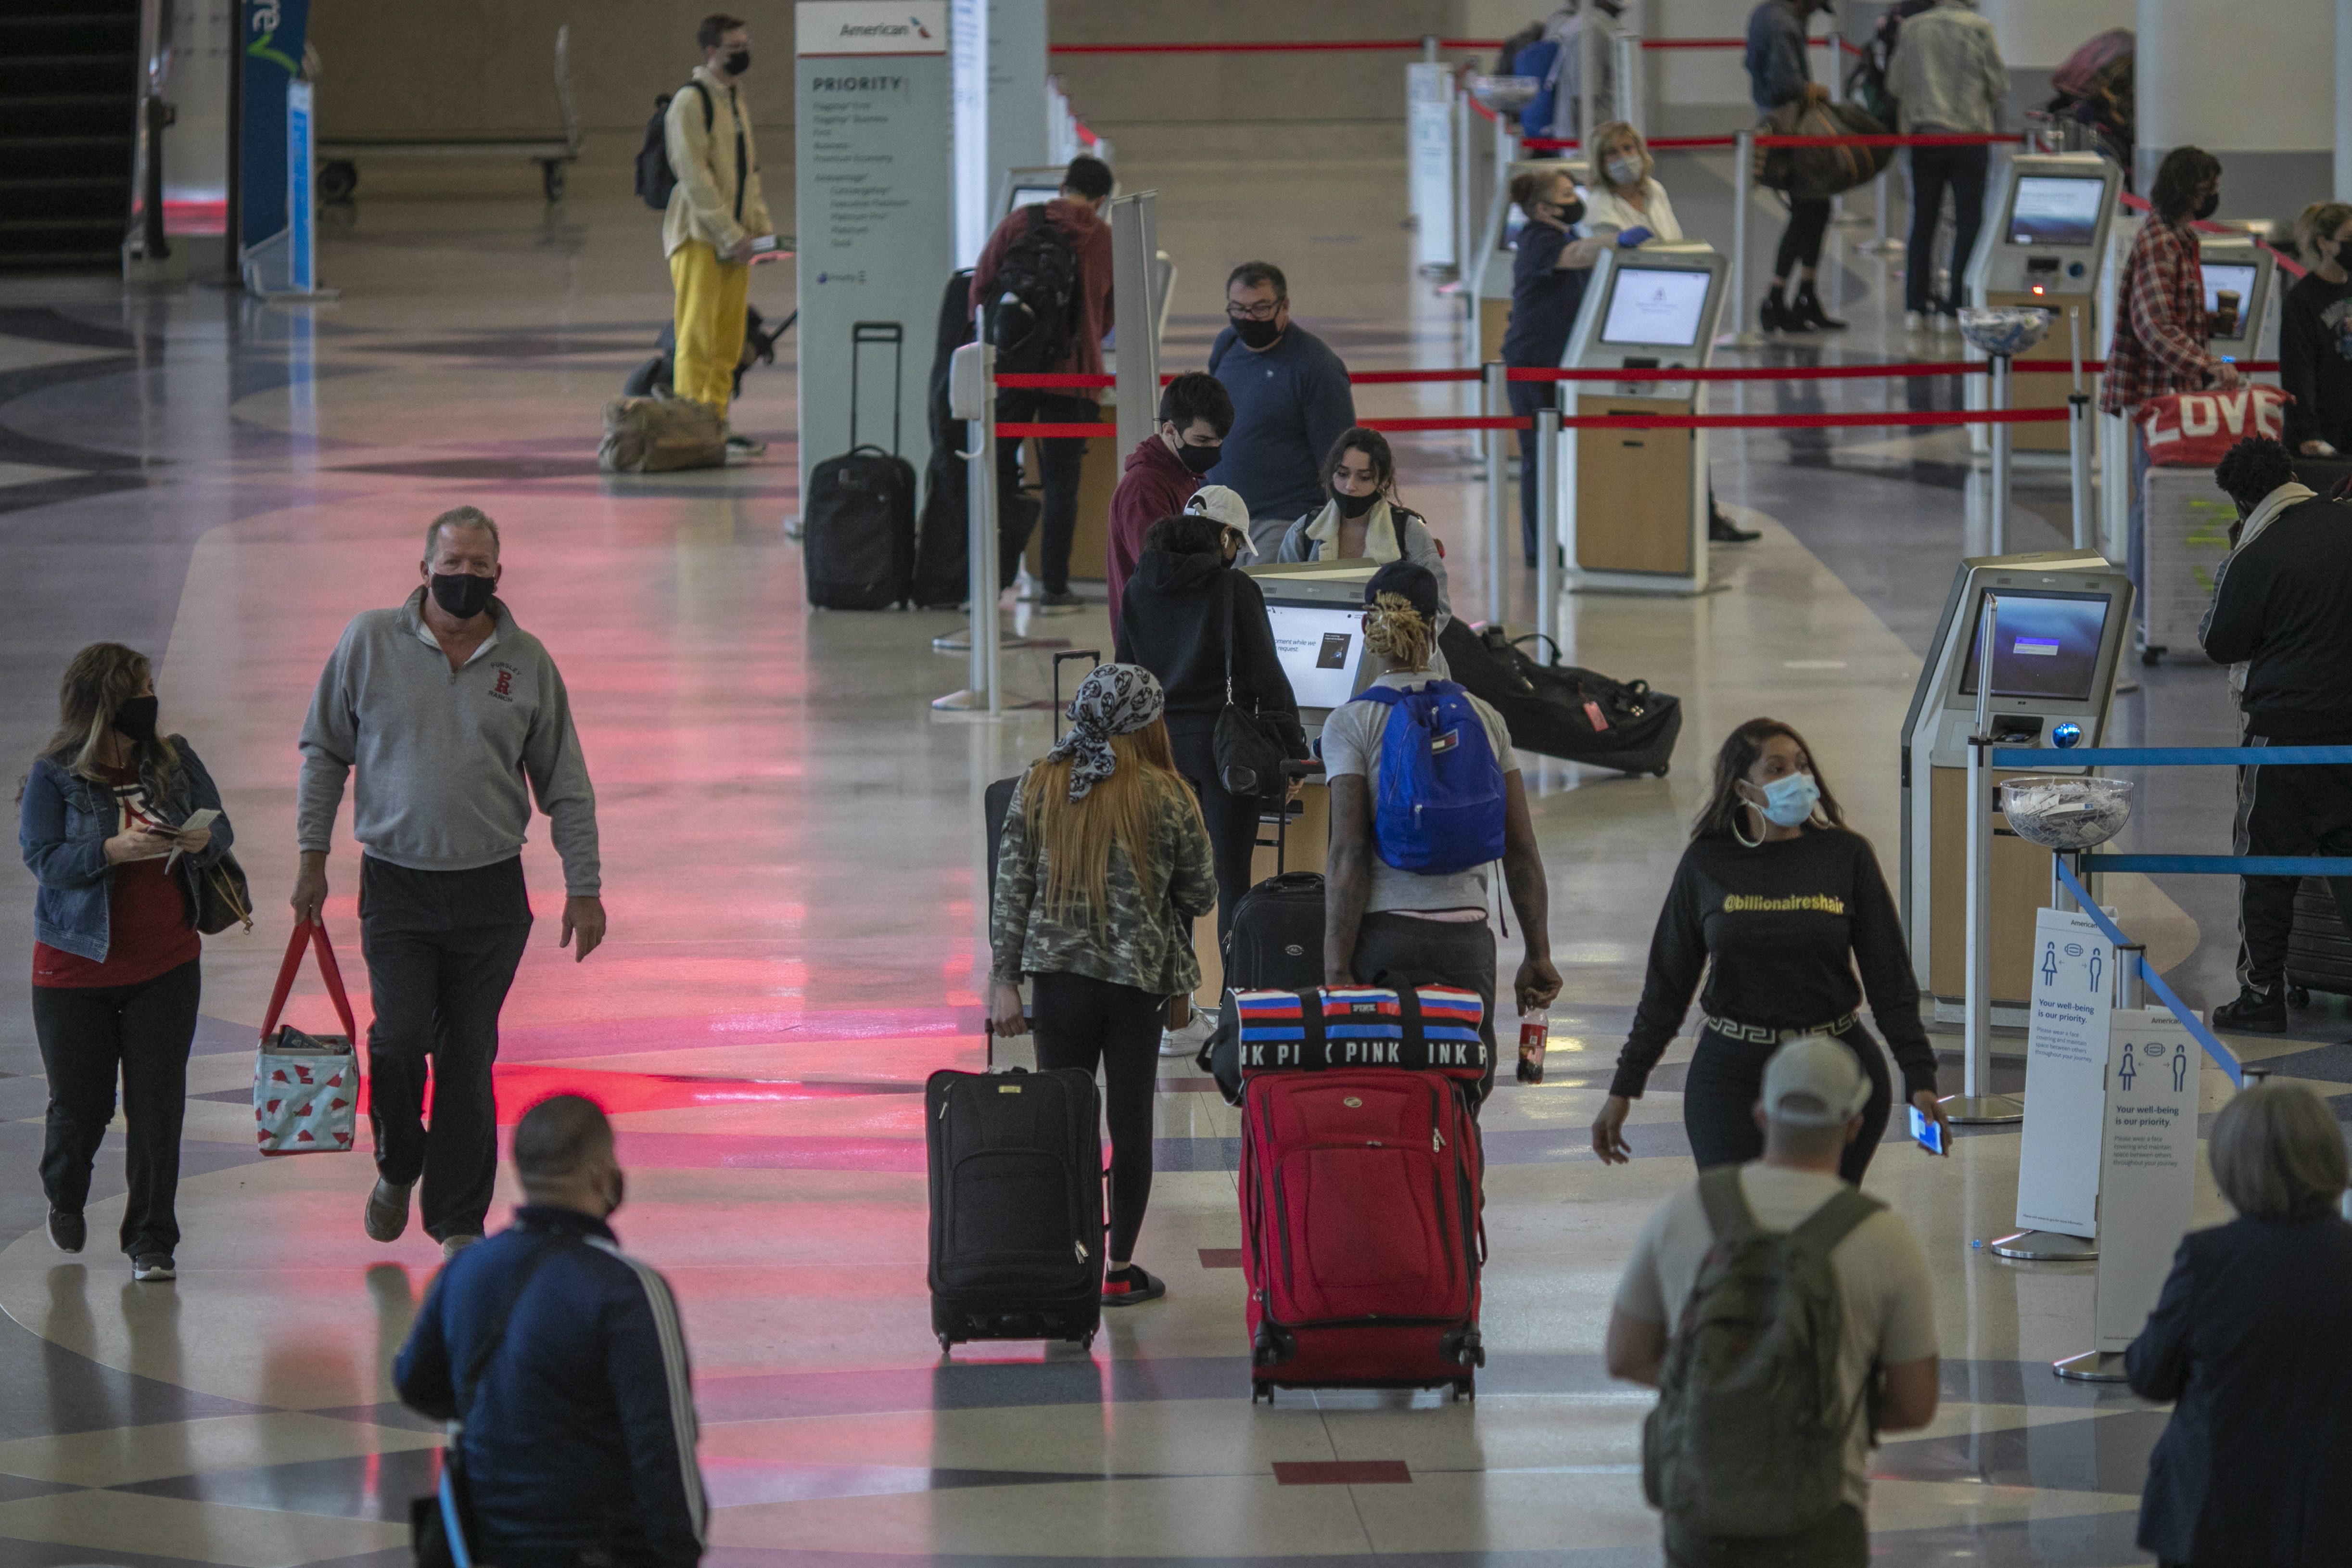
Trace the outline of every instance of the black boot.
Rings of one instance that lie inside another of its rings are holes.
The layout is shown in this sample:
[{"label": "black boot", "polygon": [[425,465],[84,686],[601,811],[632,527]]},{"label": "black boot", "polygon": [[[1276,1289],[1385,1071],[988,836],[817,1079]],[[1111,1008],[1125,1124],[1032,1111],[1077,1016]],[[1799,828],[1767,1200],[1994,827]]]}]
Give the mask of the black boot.
[{"label": "black boot", "polygon": [[1722,510],[1717,510],[1710,512],[1708,539],[1713,542],[1749,542],[1760,537],[1760,531],[1739,529]]},{"label": "black boot", "polygon": [[2237,1000],[2213,1008],[2210,1024],[2216,1029],[2237,1033],[2284,1034],[2288,1022],[2284,985],[2275,982],[2265,992],[2244,984]]},{"label": "black boot", "polygon": [[1794,330],[1805,331],[1822,330],[1844,330],[1847,322],[1829,318],[1819,299],[1814,282],[1801,281],[1794,300],[1788,310]]},{"label": "black boot", "polygon": [[1768,293],[1759,311],[1758,331],[1766,332],[1799,330],[1780,286],[1773,286]]}]

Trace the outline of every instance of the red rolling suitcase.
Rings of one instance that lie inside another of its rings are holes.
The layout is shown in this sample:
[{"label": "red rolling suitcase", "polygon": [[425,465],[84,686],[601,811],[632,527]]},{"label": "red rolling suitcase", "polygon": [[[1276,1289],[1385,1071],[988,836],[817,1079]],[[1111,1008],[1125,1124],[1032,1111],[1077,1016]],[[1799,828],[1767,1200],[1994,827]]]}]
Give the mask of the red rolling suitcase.
[{"label": "red rolling suitcase", "polygon": [[[1485,1363],[1478,1328],[1483,1264],[1483,1152],[1470,1103],[1484,1062],[1473,1067],[1336,1067],[1248,1072],[1244,1083],[1239,1184],[1255,1401],[1281,1387],[1452,1388],[1455,1398],[1475,1397],[1476,1368]],[[1313,1061],[1345,1060],[1345,1049],[1308,1051]],[[1408,1047],[1400,1059],[1428,1061]],[[1332,994],[1360,1000],[1361,990]]]}]

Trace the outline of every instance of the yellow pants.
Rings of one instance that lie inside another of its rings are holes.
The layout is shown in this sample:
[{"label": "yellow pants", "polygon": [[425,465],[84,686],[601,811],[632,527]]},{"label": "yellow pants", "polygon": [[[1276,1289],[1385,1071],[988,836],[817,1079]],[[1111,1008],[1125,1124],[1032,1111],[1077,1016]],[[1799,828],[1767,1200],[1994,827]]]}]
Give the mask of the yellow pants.
[{"label": "yellow pants", "polygon": [[689,240],[668,257],[676,293],[674,324],[677,346],[674,357],[673,389],[677,396],[703,402],[725,417],[745,340],[750,266],[723,261],[709,244]]}]

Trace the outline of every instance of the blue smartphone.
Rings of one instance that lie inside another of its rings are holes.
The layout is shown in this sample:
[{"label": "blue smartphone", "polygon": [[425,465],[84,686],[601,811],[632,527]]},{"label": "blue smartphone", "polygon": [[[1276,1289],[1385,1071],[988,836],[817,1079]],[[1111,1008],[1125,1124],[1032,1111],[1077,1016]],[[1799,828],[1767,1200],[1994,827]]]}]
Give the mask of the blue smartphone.
[{"label": "blue smartphone", "polygon": [[1908,1108],[1911,1135],[1917,1143],[1931,1153],[1941,1155],[1947,1152],[1944,1124],[1923,1112],[1915,1105]]}]

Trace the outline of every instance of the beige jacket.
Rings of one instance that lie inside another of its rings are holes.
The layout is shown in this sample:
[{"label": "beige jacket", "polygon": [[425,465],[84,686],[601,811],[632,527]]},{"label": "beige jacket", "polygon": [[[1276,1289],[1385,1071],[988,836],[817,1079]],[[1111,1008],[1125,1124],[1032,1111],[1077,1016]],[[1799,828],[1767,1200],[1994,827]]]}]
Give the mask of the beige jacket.
[{"label": "beige jacket", "polygon": [[667,113],[667,152],[676,181],[663,224],[666,258],[689,241],[700,241],[723,253],[741,237],[770,235],[774,229],[761,193],[758,156],[750,121],[735,88],[718,82],[706,67],[697,67],[690,79],[709,95],[710,128],[706,132],[703,94],[685,86],[673,97]]}]

